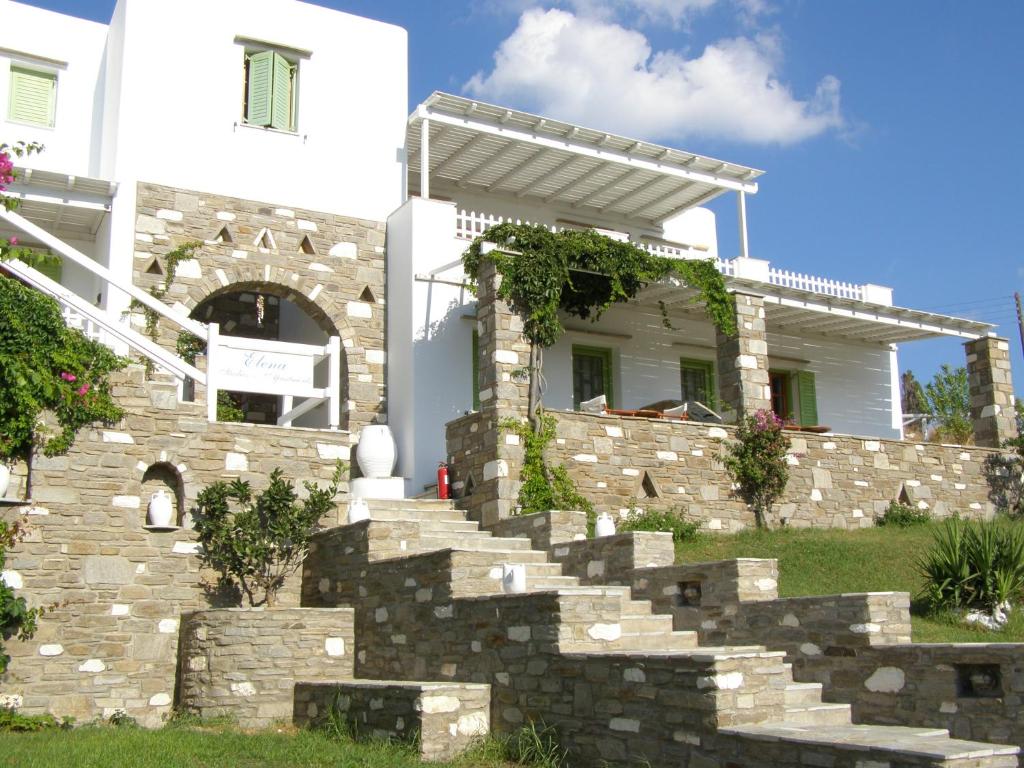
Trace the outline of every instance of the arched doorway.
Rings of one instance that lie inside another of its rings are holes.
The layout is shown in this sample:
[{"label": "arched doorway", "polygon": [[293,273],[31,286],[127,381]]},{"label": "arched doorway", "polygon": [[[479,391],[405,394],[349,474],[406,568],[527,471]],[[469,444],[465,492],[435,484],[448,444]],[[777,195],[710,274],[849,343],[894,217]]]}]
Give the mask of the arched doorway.
[{"label": "arched doorway", "polygon": [[[197,303],[189,316],[204,323],[218,323],[221,335],[313,345],[325,345],[330,337],[342,335],[323,310],[305,296],[278,284],[267,282],[246,283],[234,283],[210,294]],[[235,392],[225,392],[218,401],[218,420],[268,424],[275,424],[285,409],[283,397],[275,395]],[[326,428],[328,424],[326,408],[322,406],[297,418],[292,425],[298,427]],[[315,368],[316,387],[327,386],[328,366],[324,361]],[[343,353],[340,397],[343,404],[347,398],[347,364]],[[347,415],[342,413],[342,428],[346,428]]]}]

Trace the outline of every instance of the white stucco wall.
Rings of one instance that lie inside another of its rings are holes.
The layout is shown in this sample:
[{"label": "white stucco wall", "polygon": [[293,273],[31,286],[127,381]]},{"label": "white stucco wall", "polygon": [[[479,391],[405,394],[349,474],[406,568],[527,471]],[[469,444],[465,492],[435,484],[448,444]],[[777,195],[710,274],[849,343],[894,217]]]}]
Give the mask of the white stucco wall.
[{"label": "white stucco wall", "polygon": [[[680,398],[679,358],[716,361],[713,327],[698,315],[686,320],[672,319],[675,331],[664,330],[660,314],[619,307],[607,311],[597,326],[571,317],[565,320],[566,325],[630,337],[620,338],[577,332],[567,333],[545,356],[545,374],[548,384],[544,399],[548,408],[572,409],[571,349],[573,344],[611,349],[613,358],[613,384],[616,408],[634,409],[664,399]],[[898,430],[893,429],[891,374],[892,356],[888,346],[854,344],[809,335],[801,337],[768,332],[769,364],[773,370],[807,370],[815,373],[818,421],[839,433],[898,438]]]},{"label": "white stucco wall", "polygon": [[[94,175],[95,169],[91,166],[92,146],[99,141],[99,125],[92,117],[102,114],[103,92],[97,87],[103,63],[107,26],[6,0],[0,0],[0,141],[9,143],[21,140],[45,144],[45,152],[19,162],[25,166],[84,176]],[[55,119],[53,128],[10,122],[9,115],[10,67],[12,63],[58,74]]]},{"label": "white stucco wall", "polygon": [[[407,34],[402,28],[294,0],[174,0],[120,0],[113,22],[112,44],[107,69],[121,74],[115,150],[104,152],[103,174],[119,180],[135,179],[382,221],[401,203],[402,159],[407,103]],[[242,124],[244,43],[237,38],[252,39],[309,52],[299,59],[296,133],[284,133]]]}]

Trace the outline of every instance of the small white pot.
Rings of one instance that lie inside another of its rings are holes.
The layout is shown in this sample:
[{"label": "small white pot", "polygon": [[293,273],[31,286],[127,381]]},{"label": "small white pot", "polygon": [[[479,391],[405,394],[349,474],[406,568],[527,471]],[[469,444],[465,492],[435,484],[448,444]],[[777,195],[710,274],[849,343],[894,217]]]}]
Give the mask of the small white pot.
[{"label": "small white pot", "polygon": [[356,452],[356,457],[363,476],[369,478],[383,478],[390,477],[396,461],[396,445],[388,425],[369,425],[362,429]]},{"label": "small white pot", "polygon": [[0,463],[0,498],[4,498],[9,487],[10,479],[10,469],[6,464]]},{"label": "small white pot", "polygon": [[347,513],[347,523],[351,524],[370,519],[370,511],[367,503],[364,499],[358,498],[352,498],[349,503]]},{"label": "small white pot", "polygon": [[525,593],[527,588],[526,569],[525,565],[521,564],[503,564],[502,587],[503,592],[509,594],[518,594]]},{"label": "small white pot", "polygon": [[614,520],[607,513],[603,513],[596,519],[595,531],[596,537],[604,537],[614,535],[616,532],[616,528]]},{"label": "small white pot", "polygon": [[149,525],[156,527],[171,527],[174,514],[174,500],[165,490],[161,489],[152,495],[148,507],[148,519]]}]

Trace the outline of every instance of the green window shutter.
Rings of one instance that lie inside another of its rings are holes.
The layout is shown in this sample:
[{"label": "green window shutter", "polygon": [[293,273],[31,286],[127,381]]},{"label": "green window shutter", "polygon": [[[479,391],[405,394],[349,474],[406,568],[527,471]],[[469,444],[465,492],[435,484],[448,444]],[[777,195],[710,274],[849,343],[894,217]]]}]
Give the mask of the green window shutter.
[{"label": "green window shutter", "polygon": [[283,130],[292,130],[292,94],[293,66],[284,58],[278,54],[273,53],[273,82],[272,95],[271,126],[276,129]]},{"label": "green window shutter", "polygon": [[49,127],[54,125],[57,77],[55,73],[47,73],[11,66],[9,109],[9,120]]},{"label": "green window shutter", "polygon": [[681,396],[684,401],[696,400],[711,408],[715,408],[717,399],[714,378],[714,366],[712,362],[684,358],[680,358]]},{"label": "green window shutter", "polygon": [[816,400],[815,376],[813,372],[807,371],[798,371],[796,375],[799,400],[799,417],[801,426],[810,426],[818,424],[818,418]]},{"label": "green window shutter", "polygon": [[608,408],[614,408],[614,398],[612,368],[612,351],[606,348],[572,345],[572,368],[574,408],[579,409],[581,403],[604,393]]},{"label": "green window shutter", "polygon": [[472,361],[471,365],[472,381],[472,404],[474,410],[480,410],[480,392],[479,369],[479,334],[475,329],[472,333]]},{"label": "green window shutter", "polygon": [[247,106],[246,115],[246,122],[253,125],[270,126],[272,118],[272,91],[274,59],[276,54],[270,51],[263,51],[249,56],[246,102]]}]

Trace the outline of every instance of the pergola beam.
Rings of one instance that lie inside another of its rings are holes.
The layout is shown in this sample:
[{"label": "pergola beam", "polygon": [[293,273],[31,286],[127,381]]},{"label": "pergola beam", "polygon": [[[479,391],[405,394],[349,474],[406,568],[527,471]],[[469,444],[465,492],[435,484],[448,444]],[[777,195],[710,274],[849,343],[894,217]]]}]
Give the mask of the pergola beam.
[{"label": "pergola beam", "polygon": [[546,149],[539,149],[529,158],[523,162],[518,164],[494,181],[488,184],[486,188],[489,192],[501,187],[507,180],[525,171],[533,164],[542,158],[547,156],[551,151]]},{"label": "pergola beam", "polygon": [[626,171],[618,176],[614,179],[604,184],[597,189],[572,204],[572,208],[577,209],[584,206],[592,200],[599,197],[610,189],[617,187],[620,183],[624,183],[626,179],[637,174],[639,171],[627,169]]}]

